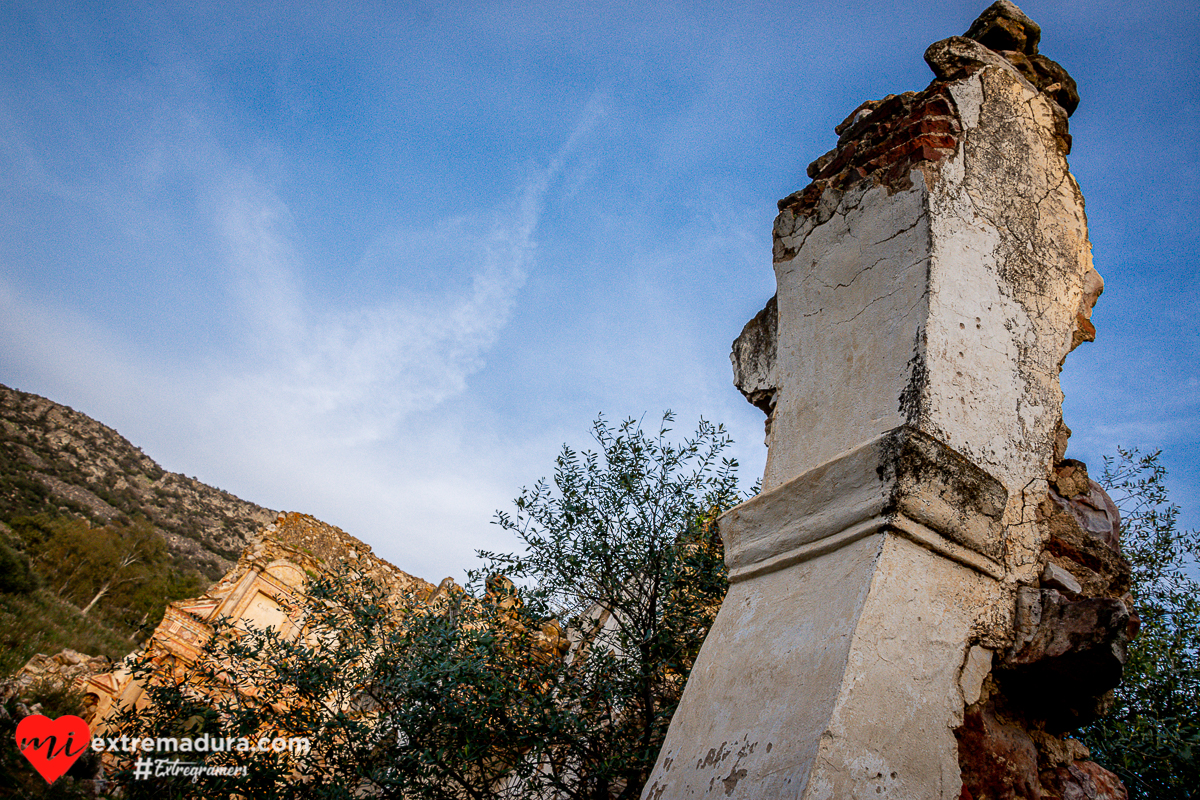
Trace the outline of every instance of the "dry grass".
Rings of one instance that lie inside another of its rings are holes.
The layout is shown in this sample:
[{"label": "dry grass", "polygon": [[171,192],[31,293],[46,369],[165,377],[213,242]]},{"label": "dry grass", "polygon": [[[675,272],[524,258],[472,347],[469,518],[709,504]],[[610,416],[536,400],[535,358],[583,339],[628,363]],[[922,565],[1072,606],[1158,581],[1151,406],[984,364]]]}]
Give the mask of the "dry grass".
[{"label": "dry grass", "polygon": [[90,655],[105,655],[117,660],[135,649],[135,643],[106,626],[101,619],[82,616],[77,608],[54,597],[44,589],[28,594],[0,594],[0,675],[10,675],[19,669],[36,653],[52,654],[68,648]]}]

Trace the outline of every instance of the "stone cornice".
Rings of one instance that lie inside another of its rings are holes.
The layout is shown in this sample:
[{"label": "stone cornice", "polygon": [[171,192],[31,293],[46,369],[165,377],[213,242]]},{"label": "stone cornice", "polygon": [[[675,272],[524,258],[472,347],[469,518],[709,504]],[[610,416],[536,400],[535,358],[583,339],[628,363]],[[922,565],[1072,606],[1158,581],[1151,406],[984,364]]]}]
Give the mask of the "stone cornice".
[{"label": "stone cornice", "polygon": [[772,490],[730,510],[719,519],[731,584],[771,572],[841,548],[866,536],[885,531],[902,536],[942,555],[998,580],[1002,577],[1003,531],[1001,519],[1008,495],[1002,483],[943,443],[911,427],[901,426],[841,455]]}]

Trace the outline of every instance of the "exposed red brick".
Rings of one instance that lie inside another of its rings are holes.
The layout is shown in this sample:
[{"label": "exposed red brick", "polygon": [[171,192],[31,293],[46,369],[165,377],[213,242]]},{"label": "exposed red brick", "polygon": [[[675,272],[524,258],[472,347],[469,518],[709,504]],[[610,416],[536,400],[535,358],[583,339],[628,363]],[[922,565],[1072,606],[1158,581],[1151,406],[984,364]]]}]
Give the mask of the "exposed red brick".
[{"label": "exposed red brick", "polygon": [[934,94],[927,99],[921,106],[921,110],[922,114],[932,116],[947,116],[957,118],[957,114],[955,109],[949,100],[944,96],[940,94]]},{"label": "exposed red brick", "polygon": [[953,102],[943,84],[935,84],[921,93],[910,92],[861,105],[836,128],[840,135],[837,148],[811,164],[808,171],[814,182],[803,191],[793,194],[779,202],[780,209],[789,208],[796,214],[809,214],[815,209],[825,188],[842,191],[867,178],[894,190],[908,188],[911,169],[923,162],[937,162],[955,151],[961,127]]},{"label": "exposed red brick", "polygon": [[939,133],[951,136],[961,132],[955,121],[948,117],[940,116],[924,116],[918,118],[906,127],[906,132],[912,132],[917,134],[926,133]]}]

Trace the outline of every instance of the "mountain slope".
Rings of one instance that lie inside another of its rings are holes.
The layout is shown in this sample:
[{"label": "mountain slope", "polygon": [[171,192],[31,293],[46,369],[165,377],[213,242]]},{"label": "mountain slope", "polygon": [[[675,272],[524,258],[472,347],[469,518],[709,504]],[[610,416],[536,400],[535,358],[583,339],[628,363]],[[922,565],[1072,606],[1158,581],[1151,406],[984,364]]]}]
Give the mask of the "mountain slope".
[{"label": "mountain slope", "polygon": [[214,581],[228,570],[260,527],[273,521],[277,513],[183,475],[168,472],[114,430],[85,415],[45,398],[0,385],[0,522],[40,513],[82,517],[97,525],[145,516],[178,558]]}]

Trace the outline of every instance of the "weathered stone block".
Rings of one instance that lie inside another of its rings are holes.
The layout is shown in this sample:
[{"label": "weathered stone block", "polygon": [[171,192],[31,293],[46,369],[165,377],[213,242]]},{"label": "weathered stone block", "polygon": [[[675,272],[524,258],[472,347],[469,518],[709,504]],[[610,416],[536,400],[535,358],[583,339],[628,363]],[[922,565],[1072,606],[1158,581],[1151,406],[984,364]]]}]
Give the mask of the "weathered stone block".
[{"label": "weathered stone block", "polygon": [[1054,731],[1069,730],[1093,720],[1098,712],[1098,701],[1120,682],[1128,645],[1130,612],[1122,600],[1108,597],[1068,598],[1053,589],[1023,587],[1018,594],[1016,638],[996,675],[1011,703],[1030,712]]},{"label": "weathered stone block", "polygon": [[988,48],[995,50],[1018,50],[1032,55],[1037,53],[1041,35],[1040,26],[1023,13],[1017,6],[1008,0],[997,0],[982,13],[972,24],[964,36],[978,41]]},{"label": "weathered stone block", "polygon": [[857,539],[889,530],[994,577],[1000,577],[1003,545],[1001,519],[1008,495],[1001,483],[943,444],[912,428],[902,426],[833,459],[782,486],[729,510],[720,520],[731,583],[785,567],[832,550]]}]

